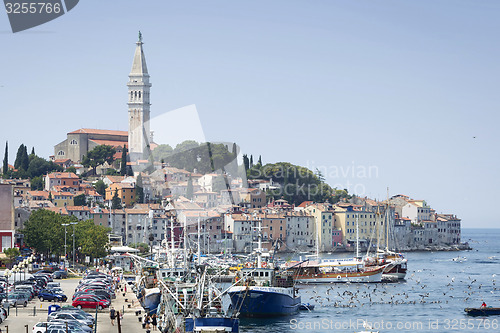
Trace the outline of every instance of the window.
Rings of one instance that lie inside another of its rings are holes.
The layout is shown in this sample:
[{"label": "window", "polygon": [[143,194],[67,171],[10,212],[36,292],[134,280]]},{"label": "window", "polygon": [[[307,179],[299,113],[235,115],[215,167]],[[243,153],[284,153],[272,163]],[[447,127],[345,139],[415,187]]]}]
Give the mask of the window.
[{"label": "window", "polygon": [[70,144],[73,145],[77,145],[78,144],[76,140],[74,139],[70,141]]},{"label": "window", "polygon": [[65,152],[61,150],[56,154],[59,156],[64,156],[65,154]]}]

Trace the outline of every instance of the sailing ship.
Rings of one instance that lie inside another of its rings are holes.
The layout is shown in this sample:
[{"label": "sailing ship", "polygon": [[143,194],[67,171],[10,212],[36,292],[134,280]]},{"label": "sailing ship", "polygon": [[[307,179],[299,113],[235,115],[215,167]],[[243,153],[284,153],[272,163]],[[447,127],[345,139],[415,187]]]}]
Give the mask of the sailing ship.
[{"label": "sailing ship", "polygon": [[[381,282],[383,272],[391,268],[392,264],[386,263],[377,263],[373,265],[367,265],[367,262],[361,258],[359,251],[359,236],[358,219],[356,219],[356,255],[354,258],[340,259],[325,259],[307,260],[300,262],[289,262],[284,265],[294,272],[294,279],[300,283],[331,283],[354,282],[364,283]],[[317,258],[319,255],[319,250],[317,247]]]},{"label": "sailing ship", "polygon": [[390,264],[378,266],[366,266],[364,260],[353,258],[347,259],[323,259],[319,261],[310,261],[308,260],[294,264],[293,262],[288,264],[294,273],[294,279],[299,283],[340,283],[351,282],[364,283],[381,282],[383,272]]},{"label": "sailing ship", "polygon": [[[405,278],[407,271],[407,264],[408,260],[400,253],[389,249],[390,229],[389,202],[388,199],[384,215],[384,221],[383,223],[385,231],[385,249],[380,248],[381,239],[380,235],[380,231],[383,231],[381,227],[379,230],[379,224],[376,220],[377,232],[377,248],[375,256],[370,256],[369,251],[369,247],[365,258],[366,266],[371,266],[389,264],[384,271],[382,277],[384,279],[395,279],[397,280]],[[377,208],[376,219],[378,220],[380,213],[379,207]]]}]

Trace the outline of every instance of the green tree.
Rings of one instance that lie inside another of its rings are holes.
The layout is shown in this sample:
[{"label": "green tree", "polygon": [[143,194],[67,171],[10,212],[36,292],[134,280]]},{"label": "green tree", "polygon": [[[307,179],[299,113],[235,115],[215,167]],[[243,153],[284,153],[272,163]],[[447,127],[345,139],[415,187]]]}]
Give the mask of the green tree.
[{"label": "green tree", "polygon": [[99,180],[93,184],[94,187],[97,193],[98,193],[104,197],[105,195],[105,191],[107,187],[103,180]]},{"label": "green tree", "polygon": [[9,169],[8,168],[8,141],[6,141],[5,151],[4,155],[3,166],[3,175],[7,175]]},{"label": "green tree", "polygon": [[32,180],[30,181],[31,185],[31,190],[36,191],[40,191],[44,189],[44,180],[43,176],[38,176],[30,179]]},{"label": "green tree", "polygon": [[28,247],[34,248],[36,252],[45,254],[46,255],[55,254],[60,255],[64,253],[64,229],[61,225],[76,221],[76,217],[63,216],[47,210],[41,209],[33,212],[26,223],[25,222],[24,227],[20,232],[24,235],[24,239]]},{"label": "green tree", "polygon": [[110,169],[112,168],[106,170],[106,175],[116,176],[120,175],[120,173],[114,169]]},{"label": "green tree", "polygon": [[252,168],[254,166],[253,161],[253,155],[251,155],[250,158],[250,168]]},{"label": "green tree", "polygon": [[77,171],[75,167],[73,166],[71,166],[69,167],[64,171],[74,173],[76,174]]},{"label": "green tree", "polygon": [[121,199],[119,198],[118,193],[118,189],[116,189],[114,194],[112,198],[112,209],[121,209],[122,207]]},{"label": "green tree", "polygon": [[195,148],[199,147],[199,143],[193,140],[186,140],[179,144],[177,144],[175,149],[174,152],[177,153],[190,150],[194,148]]},{"label": "green tree", "polygon": [[173,154],[173,149],[170,145],[166,144],[162,144],[160,145],[159,145],[153,150],[152,155],[155,161],[158,161],[165,160]]},{"label": "green tree", "polygon": [[48,173],[55,171],[59,172],[63,171],[63,167],[56,164],[51,161],[48,161],[42,158],[37,156],[33,156],[30,160],[28,169],[27,170],[28,177],[32,178],[46,175]]},{"label": "green tree", "polygon": [[10,266],[17,256],[18,257],[20,254],[20,252],[18,248],[7,248],[3,251],[6,256],[5,262],[6,261]]},{"label": "green tree", "polygon": [[78,195],[73,198],[75,207],[76,206],[85,206],[86,204],[86,198],[85,194],[81,193],[83,194]]},{"label": "green tree", "polygon": [[49,192],[48,199],[50,202],[53,202],[53,198],[51,192]]},{"label": "green tree", "polygon": [[25,145],[21,144],[18,149],[16,156],[16,159],[14,164],[14,168],[25,171],[27,171],[29,166],[29,158],[27,154],[27,149]]},{"label": "green tree", "polygon": [[85,155],[82,160],[82,164],[83,166],[92,168],[93,174],[96,174],[96,170],[98,166],[102,165],[107,162],[110,166],[114,160],[114,155],[117,151],[112,146],[106,145],[99,145],[94,148]]},{"label": "green tree", "polygon": [[127,175],[127,148],[125,144],[122,150],[121,161],[120,175],[124,176]]},{"label": "green tree", "polygon": [[261,155],[259,155],[258,164],[260,166],[262,166],[262,162]]},{"label": "green tree", "polygon": [[248,156],[245,154],[243,154],[243,162],[245,169],[246,172],[250,167],[250,164]]},{"label": "green tree", "polygon": [[135,202],[138,203],[144,203],[144,192],[143,187],[139,186],[136,186],[136,193]]},{"label": "green tree", "polygon": [[93,260],[93,258],[101,258],[106,256],[109,249],[109,239],[108,235],[110,231],[110,229],[103,226],[94,224],[93,220],[87,220],[85,221],[79,221],[75,228],[75,233],[77,238],[76,242],[78,247],[82,249],[80,251],[82,255],[90,256]]}]

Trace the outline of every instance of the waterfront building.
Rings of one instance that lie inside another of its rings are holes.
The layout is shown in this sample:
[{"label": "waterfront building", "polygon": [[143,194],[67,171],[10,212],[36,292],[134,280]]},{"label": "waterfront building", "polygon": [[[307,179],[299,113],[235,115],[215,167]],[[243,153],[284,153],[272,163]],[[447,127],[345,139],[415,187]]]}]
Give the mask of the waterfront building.
[{"label": "waterfront building", "polygon": [[316,237],[317,245],[320,251],[331,251],[333,248],[332,232],[335,227],[334,224],[334,212],[328,204],[316,203],[308,205],[303,209],[307,214],[314,217],[315,221],[315,227],[314,236]]}]

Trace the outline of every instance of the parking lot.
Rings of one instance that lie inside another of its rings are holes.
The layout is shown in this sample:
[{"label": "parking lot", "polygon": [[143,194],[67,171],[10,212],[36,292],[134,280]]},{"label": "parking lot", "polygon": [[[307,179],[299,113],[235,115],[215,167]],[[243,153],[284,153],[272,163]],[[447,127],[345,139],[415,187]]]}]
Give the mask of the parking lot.
[{"label": "parking lot", "polygon": [[[30,301],[26,307],[10,308],[10,313],[8,317],[0,326],[2,333],[7,332],[21,333],[22,332],[32,332],[33,326],[38,322],[47,320],[48,310],[49,306],[53,304],[57,304],[61,306],[67,305],[71,305],[71,299],[75,289],[79,282],[80,278],[69,278],[71,279],[55,280],[59,282],[69,300],[63,303],[57,302],[56,303],[47,301],[41,302],[36,298]],[[124,297],[123,293],[117,290],[116,295],[116,299],[113,299],[111,305],[118,311],[123,312],[123,319],[121,320],[122,328],[122,332],[132,332],[135,330],[143,331],[142,326],[136,315],[136,310],[141,309],[135,295],[131,292],[131,288],[127,288],[127,292]],[[118,332],[117,321],[113,327],[109,317],[109,309],[103,309],[97,313],[97,333]],[[91,309],[84,310],[95,315],[95,310]]]}]

